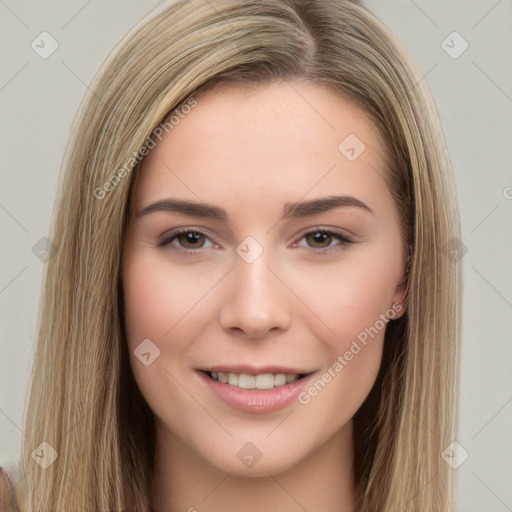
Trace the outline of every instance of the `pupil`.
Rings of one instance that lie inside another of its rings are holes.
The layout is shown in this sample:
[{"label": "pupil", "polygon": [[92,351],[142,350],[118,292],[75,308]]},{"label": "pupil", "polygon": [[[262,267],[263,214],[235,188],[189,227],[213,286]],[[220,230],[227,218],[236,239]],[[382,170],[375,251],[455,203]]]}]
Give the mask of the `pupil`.
[{"label": "pupil", "polygon": [[198,245],[197,243],[201,235],[195,232],[189,232],[184,234],[185,238],[185,243],[194,245]]},{"label": "pupil", "polygon": [[329,235],[325,233],[318,232],[312,235],[315,243],[321,244],[326,242],[326,240],[330,239],[330,235]]}]

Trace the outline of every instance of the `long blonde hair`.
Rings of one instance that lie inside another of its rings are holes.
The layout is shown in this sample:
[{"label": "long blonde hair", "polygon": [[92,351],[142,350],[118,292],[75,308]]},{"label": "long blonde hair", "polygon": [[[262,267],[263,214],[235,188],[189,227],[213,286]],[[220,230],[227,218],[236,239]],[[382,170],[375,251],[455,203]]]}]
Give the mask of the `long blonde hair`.
[{"label": "long blonde hair", "polygon": [[[461,239],[456,194],[442,130],[434,103],[419,70],[392,33],[365,7],[343,0],[180,0],[157,11],[124,38],[102,66],[81,105],[67,146],[50,235],[53,247],[44,270],[37,340],[24,421],[25,434],[18,467],[18,492],[23,512],[149,511],[155,438],[154,417],[138,390],[130,370],[124,328],[122,286],[120,268],[129,198],[140,163],[139,152],[155,129],[176,109],[216,87],[248,88],[279,81],[313,83],[328,87],[356,103],[371,117],[387,148],[387,181],[402,222],[404,246],[408,249],[406,315],[387,326],[382,365],[374,387],[354,419],[355,449],[354,465],[360,512],[446,512],[454,510],[453,472],[440,454],[457,436],[462,270],[449,248]],[[30,455],[44,441],[59,454],[54,463],[44,470]]]}]

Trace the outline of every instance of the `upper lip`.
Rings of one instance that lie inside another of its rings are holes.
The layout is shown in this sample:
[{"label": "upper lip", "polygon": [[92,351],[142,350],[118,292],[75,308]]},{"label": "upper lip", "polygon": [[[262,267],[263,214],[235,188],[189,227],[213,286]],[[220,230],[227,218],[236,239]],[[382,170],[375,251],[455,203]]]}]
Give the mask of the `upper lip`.
[{"label": "upper lip", "polygon": [[277,373],[291,374],[306,375],[314,371],[306,370],[295,367],[287,367],[274,365],[266,366],[256,366],[244,364],[228,365],[222,365],[218,364],[203,368],[201,368],[202,371],[211,372],[215,372],[232,373],[253,375],[266,374],[279,374]]}]

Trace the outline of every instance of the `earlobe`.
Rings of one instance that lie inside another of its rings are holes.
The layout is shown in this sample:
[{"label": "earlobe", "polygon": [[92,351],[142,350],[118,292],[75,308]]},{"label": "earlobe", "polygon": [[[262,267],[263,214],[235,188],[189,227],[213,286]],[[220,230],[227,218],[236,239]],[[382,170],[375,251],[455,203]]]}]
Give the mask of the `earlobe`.
[{"label": "earlobe", "polygon": [[401,318],[405,312],[407,308],[407,280],[405,276],[401,281],[396,288],[395,293],[393,297],[392,304],[392,309],[395,313],[394,319]]},{"label": "earlobe", "polygon": [[412,256],[412,246],[413,245],[409,244],[407,255],[407,259],[405,264],[404,271],[402,277],[395,290],[392,302],[392,308],[396,314],[395,319],[401,318],[405,313],[407,309],[409,285],[409,276],[411,264]]},{"label": "earlobe", "polygon": [[394,316],[390,319],[395,320],[401,318],[404,314],[406,310],[405,302],[403,301],[393,301],[391,309],[394,313]]}]

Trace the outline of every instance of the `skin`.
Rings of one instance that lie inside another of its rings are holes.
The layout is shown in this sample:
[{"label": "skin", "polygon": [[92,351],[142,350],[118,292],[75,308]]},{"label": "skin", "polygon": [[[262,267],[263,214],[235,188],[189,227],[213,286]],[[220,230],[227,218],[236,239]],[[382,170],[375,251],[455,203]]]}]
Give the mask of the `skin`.
[{"label": "skin", "polygon": [[[123,256],[123,281],[128,341],[133,373],[143,395],[155,415],[157,427],[157,452],[152,503],[155,510],[212,512],[238,509],[246,512],[315,510],[354,512],[352,418],[372,388],[381,362],[385,326],[322,388],[306,405],[296,400],[284,409],[263,415],[238,411],[221,401],[199,377],[197,369],[217,364],[248,363],[285,365],[315,372],[318,379],[348,350],[356,337],[394,306],[397,311],[404,302],[404,262],[397,211],[384,181],[383,145],[373,124],[358,106],[322,86],[301,83],[265,85],[250,93],[213,90],[198,98],[198,105],[148,153],[136,182],[130,211],[134,214],[153,202],[171,197],[214,204],[227,210],[227,221],[167,211],[154,212],[129,220]],[[340,207],[298,218],[282,219],[284,203],[315,199],[334,195],[350,195],[365,203],[373,213],[359,207]],[[236,247],[249,235],[263,248],[263,253],[250,264],[237,254]],[[356,134],[367,148],[352,162],[337,147],[350,134]],[[206,235],[191,241],[182,235],[159,247],[160,235],[176,227],[189,227]],[[161,351],[158,357],[146,367],[133,352],[147,338]],[[252,468],[242,464],[236,453],[250,441],[263,456]],[[313,235],[320,226],[350,237],[354,243],[344,244],[336,237]]]}]

